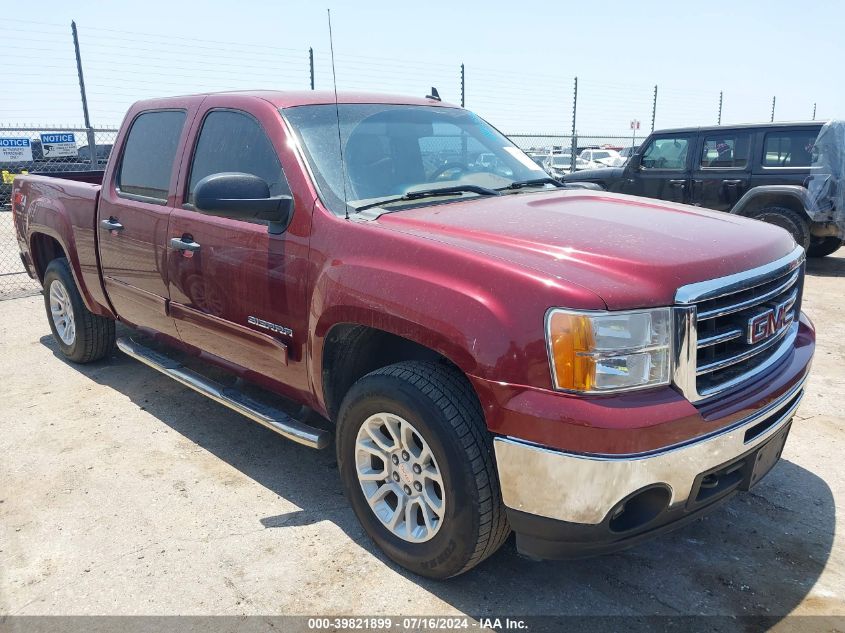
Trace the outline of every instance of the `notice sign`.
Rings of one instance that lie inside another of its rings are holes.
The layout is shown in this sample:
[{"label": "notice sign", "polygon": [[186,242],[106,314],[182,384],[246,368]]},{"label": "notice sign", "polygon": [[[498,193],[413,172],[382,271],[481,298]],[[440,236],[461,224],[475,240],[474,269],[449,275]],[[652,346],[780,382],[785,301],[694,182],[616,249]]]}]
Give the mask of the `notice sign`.
[{"label": "notice sign", "polygon": [[45,134],[41,134],[41,139],[43,154],[45,158],[58,157],[75,157],[78,155],[75,137],[73,133],[49,133]]},{"label": "notice sign", "polygon": [[33,160],[31,143],[29,139],[23,138],[6,138],[0,137],[0,163],[7,162],[30,162]]}]

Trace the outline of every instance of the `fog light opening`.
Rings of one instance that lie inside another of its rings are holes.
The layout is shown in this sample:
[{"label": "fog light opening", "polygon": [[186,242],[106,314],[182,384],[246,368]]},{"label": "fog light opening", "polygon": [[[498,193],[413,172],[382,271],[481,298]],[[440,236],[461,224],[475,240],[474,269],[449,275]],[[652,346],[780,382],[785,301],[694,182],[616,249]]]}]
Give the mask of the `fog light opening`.
[{"label": "fog light opening", "polygon": [[625,532],[640,528],[649,523],[666,510],[671,499],[671,492],[666,486],[657,485],[638,491],[615,506],[610,512],[609,529],[614,532]]}]

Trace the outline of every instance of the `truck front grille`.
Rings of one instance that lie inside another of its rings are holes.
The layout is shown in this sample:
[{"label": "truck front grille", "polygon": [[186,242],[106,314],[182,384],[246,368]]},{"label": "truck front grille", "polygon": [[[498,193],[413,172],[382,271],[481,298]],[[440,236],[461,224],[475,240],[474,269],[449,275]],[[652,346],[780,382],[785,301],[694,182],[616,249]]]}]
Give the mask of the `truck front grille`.
[{"label": "truck front grille", "polygon": [[803,251],[797,248],[790,256],[768,266],[742,274],[684,287],[678,291],[679,315],[679,342],[687,347],[685,353],[679,353],[675,381],[688,398],[694,401],[714,396],[748,380],[776,361],[793,342],[796,335],[804,279]]}]

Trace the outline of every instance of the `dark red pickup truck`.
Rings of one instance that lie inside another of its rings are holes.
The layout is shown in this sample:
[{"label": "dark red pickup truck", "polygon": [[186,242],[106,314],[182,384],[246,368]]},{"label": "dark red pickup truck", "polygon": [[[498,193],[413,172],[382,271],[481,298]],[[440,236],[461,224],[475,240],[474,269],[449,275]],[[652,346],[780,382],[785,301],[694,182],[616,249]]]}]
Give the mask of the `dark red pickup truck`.
[{"label": "dark red pickup truck", "polygon": [[[63,354],[75,362],[95,361],[112,353],[117,319],[136,332],[115,342],[122,351],[281,434],[320,449],[334,438],[342,482],[354,511],[371,537],[391,558],[419,574],[448,578],[489,557],[514,530],[520,552],[536,558],[565,558],[617,549],[684,522],[756,483],[777,462],[803,391],[814,349],[814,329],[800,310],[805,256],[786,231],[757,221],[670,203],[561,186],[497,131],[471,112],[433,100],[353,94],[303,93],[256,92],[202,95],[145,101],[130,108],[104,173],[17,177],[13,186],[13,208],[22,258],[31,275],[42,282],[50,327]],[[248,393],[257,388],[302,405],[299,416]],[[233,380],[213,379],[179,357],[221,370]]]}]

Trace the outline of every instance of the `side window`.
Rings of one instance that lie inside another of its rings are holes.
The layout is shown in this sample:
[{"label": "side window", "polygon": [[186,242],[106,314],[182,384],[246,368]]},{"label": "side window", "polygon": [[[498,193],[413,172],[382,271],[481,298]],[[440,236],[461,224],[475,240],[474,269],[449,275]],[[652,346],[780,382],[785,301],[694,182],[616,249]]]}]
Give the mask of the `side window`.
[{"label": "side window", "polygon": [[271,196],[289,195],[290,191],[277,154],[265,132],[257,121],[251,116],[243,112],[221,110],[210,112],[203,122],[191,165],[189,185],[185,201],[192,204],[194,191],[198,182],[207,176],[223,172],[238,172],[251,174],[260,177],[268,184]]},{"label": "side window", "polygon": [[763,167],[809,167],[813,163],[817,130],[795,130],[789,131],[770,132],[765,135],[762,163]]},{"label": "side window", "polygon": [[743,133],[738,134],[720,134],[705,137],[700,164],[704,168],[744,168],[748,162],[750,135]]},{"label": "side window", "polygon": [[646,169],[675,170],[685,170],[688,150],[691,139],[690,137],[668,137],[654,139],[645,150],[641,162],[641,166]]},{"label": "side window", "polygon": [[174,160],[186,115],[184,111],[153,111],[141,114],[134,121],[127,137],[116,184],[120,193],[141,196],[165,202],[167,198]]}]

